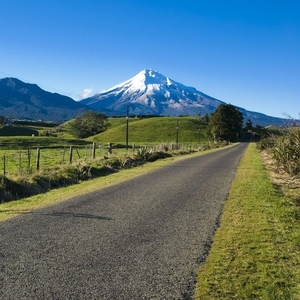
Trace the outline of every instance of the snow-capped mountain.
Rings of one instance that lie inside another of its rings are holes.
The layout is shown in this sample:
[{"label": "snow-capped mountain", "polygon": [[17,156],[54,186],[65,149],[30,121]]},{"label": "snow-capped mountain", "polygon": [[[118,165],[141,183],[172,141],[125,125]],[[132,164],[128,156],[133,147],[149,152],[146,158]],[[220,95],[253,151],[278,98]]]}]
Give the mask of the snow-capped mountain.
[{"label": "snow-capped mountain", "polygon": [[[128,107],[130,115],[158,115],[169,116],[190,115],[209,114],[215,111],[218,106],[224,102],[209,96],[192,87],[190,87],[175,81],[157,72],[150,69],[145,69],[132,78],[105,91],[88,98],[81,100],[81,103],[86,105],[94,110],[104,113],[109,116],[125,115]],[[244,114],[244,120],[251,120],[252,124],[261,126],[274,125],[280,126],[287,122],[285,119],[268,116],[261,113],[249,111],[243,108],[237,107]]]},{"label": "snow-capped mountain", "polygon": [[105,91],[88,98],[81,101],[83,104],[87,105],[96,110],[108,109],[112,111],[116,114],[124,114],[128,105],[130,114],[157,115],[193,115],[213,112],[223,102],[206,95],[192,87],[189,87],[175,81],[157,72],[150,69],[145,69],[132,78]]}]

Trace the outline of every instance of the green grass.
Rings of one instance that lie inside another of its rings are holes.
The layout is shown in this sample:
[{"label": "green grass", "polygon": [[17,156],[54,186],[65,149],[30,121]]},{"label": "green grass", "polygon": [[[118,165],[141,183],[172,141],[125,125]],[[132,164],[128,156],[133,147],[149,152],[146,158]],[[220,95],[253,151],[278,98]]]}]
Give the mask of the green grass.
[{"label": "green grass", "polygon": [[[126,118],[111,118],[109,121],[111,125],[107,131],[103,133],[87,139],[80,139],[70,138],[70,134],[65,130],[57,133],[59,137],[30,135],[29,133],[52,129],[42,127],[24,126],[13,126],[1,128],[8,133],[25,134],[20,136],[0,136],[0,174],[4,174],[4,155],[5,157],[5,175],[10,177],[30,171],[35,171],[36,167],[36,149],[40,147],[40,170],[63,164],[69,164],[69,145],[77,146],[73,153],[73,161],[91,158],[91,146],[92,142],[96,142],[96,157],[107,155],[107,144],[109,143],[125,145]],[[138,147],[146,145],[158,145],[170,143],[176,144],[177,122],[178,120],[178,139],[180,146],[184,147],[187,143],[196,145],[198,143],[203,142],[207,125],[202,123],[194,117],[183,117],[177,118],[169,117],[142,118],[130,118],[129,123],[129,147],[134,144]],[[122,150],[114,149],[113,154]],[[61,127],[67,128],[67,123]],[[28,150],[30,148],[30,156]],[[30,157],[30,163],[28,158]]]},{"label": "green grass", "polygon": [[220,226],[215,235],[210,253],[206,261],[199,270],[196,291],[196,299],[261,299],[265,300],[294,299],[300,299],[300,211],[294,202],[284,196],[275,188],[263,166],[262,160],[253,143],[248,148],[242,160],[237,174],[232,186],[228,200],[225,204]]},{"label": "green grass", "polygon": [[[35,171],[36,165],[37,149],[31,149],[29,150],[0,150],[0,173],[3,173],[4,164],[3,160],[5,155],[5,162],[6,176],[11,178],[12,177],[19,174]],[[40,149],[40,170],[48,170],[52,168],[57,168],[57,166],[65,165],[69,164],[70,158],[70,149],[69,145],[64,147],[52,148],[44,148]],[[89,145],[83,146],[73,147],[72,162],[87,161],[92,159],[92,148],[90,143]],[[96,148],[95,155],[96,158],[102,157],[107,154],[107,149],[101,148]]]},{"label": "green grass", "polygon": [[28,148],[38,148],[36,147],[45,148],[60,147],[72,145],[82,145],[80,146],[91,144],[91,142],[81,139],[77,139],[73,138],[69,139],[56,137],[30,136],[0,136],[0,149],[20,149],[24,150]]},{"label": "green grass", "polygon": [[[84,181],[74,185],[57,189],[51,190],[49,192],[26,198],[20,200],[12,201],[0,204],[0,221],[2,221],[32,210],[50,205],[65,201],[73,197],[81,195],[99,189],[107,187],[112,185],[135,177],[165,166],[176,160],[184,159],[186,155],[184,156],[178,156],[162,159],[133,168],[120,170],[119,172],[113,173],[107,176],[96,178],[92,180]],[[201,155],[210,152],[217,151],[220,149],[213,149],[203,152],[196,152],[192,154],[188,156]]]},{"label": "green grass", "polygon": [[[28,147],[51,147],[59,145],[82,144],[90,142],[95,142],[102,145],[109,143],[120,144],[125,144],[126,140],[126,117],[121,118],[109,118],[110,125],[107,131],[84,140],[74,138],[68,131],[68,121],[60,126],[65,129],[61,131],[55,130],[58,128],[53,128],[34,126],[14,126],[4,127],[0,129],[0,149],[25,149]],[[129,118],[128,135],[129,141],[129,145],[136,144],[151,144],[172,143],[176,143],[178,133],[178,142],[182,144],[187,143],[195,144],[207,141],[206,134],[207,124],[201,122],[195,117],[153,117],[151,118]],[[56,137],[52,136],[42,136],[47,132],[57,135]],[[177,130],[177,121],[178,123],[178,132]]]},{"label": "green grass", "polygon": [[[168,143],[175,142],[177,138],[177,120],[178,122],[178,143],[197,143],[207,141],[205,135],[207,127],[207,124],[201,122],[194,117],[154,117],[152,118],[145,118],[141,119],[135,118],[130,118],[129,121],[128,132],[129,144],[140,143],[154,144],[155,143]],[[111,124],[108,130],[89,139],[101,143],[119,143],[124,144],[126,139],[126,118],[113,118],[108,120]]]}]

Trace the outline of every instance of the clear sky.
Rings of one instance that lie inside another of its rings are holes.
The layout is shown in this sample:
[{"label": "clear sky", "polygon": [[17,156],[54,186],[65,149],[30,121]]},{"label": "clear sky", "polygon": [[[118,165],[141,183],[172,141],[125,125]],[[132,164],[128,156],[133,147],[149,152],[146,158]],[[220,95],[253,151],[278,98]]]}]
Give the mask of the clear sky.
[{"label": "clear sky", "polygon": [[271,1],[189,0],[18,0],[0,0],[0,77],[16,77],[26,82],[35,83],[46,90],[67,95],[77,100],[85,95],[98,93],[132,77],[145,68],[153,69],[174,80],[193,87],[211,96],[228,103],[272,116],[282,117],[286,114],[298,119],[300,110],[300,0]]}]

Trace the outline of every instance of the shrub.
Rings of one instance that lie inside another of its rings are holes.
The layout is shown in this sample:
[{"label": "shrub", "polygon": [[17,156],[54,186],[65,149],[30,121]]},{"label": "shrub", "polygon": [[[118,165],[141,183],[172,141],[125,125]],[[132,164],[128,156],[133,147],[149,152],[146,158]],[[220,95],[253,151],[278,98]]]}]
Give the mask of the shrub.
[{"label": "shrub", "polygon": [[140,148],[138,149],[137,150],[137,154],[136,152],[135,157],[137,160],[146,161],[149,159],[152,154],[152,149],[148,150],[146,149],[148,148]]},{"label": "shrub", "polygon": [[300,175],[300,127],[295,127],[293,128],[289,128],[284,136],[278,138],[276,143],[272,151],[274,157],[279,167],[280,167],[287,173],[292,176],[296,176]]}]

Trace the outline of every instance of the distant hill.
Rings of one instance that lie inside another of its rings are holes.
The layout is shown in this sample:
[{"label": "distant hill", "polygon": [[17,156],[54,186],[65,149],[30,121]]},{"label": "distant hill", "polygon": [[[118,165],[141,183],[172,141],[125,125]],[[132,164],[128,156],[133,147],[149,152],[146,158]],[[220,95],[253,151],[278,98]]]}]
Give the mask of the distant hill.
[{"label": "distant hill", "polygon": [[[145,69],[132,78],[111,88],[106,91],[96,94],[94,96],[81,100],[82,103],[95,110],[101,111],[106,110],[109,115],[124,115],[128,106],[130,115],[154,115],[169,116],[209,114],[216,110],[217,107],[224,102],[207,95],[194,88],[175,81],[157,72],[150,69]],[[283,125],[286,121],[285,119],[268,116],[258,112],[248,111],[246,109],[238,107],[244,116],[244,120],[250,119],[253,125],[262,125],[260,126],[274,125],[278,126]]]},{"label": "distant hill", "polygon": [[34,84],[25,83],[15,78],[4,78],[0,80],[0,115],[10,118],[22,120],[36,120],[58,122],[62,122],[73,118],[88,108],[84,104],[77,102],[71,98],[57,93],[51,93],[41,89],[38,85]]}]

